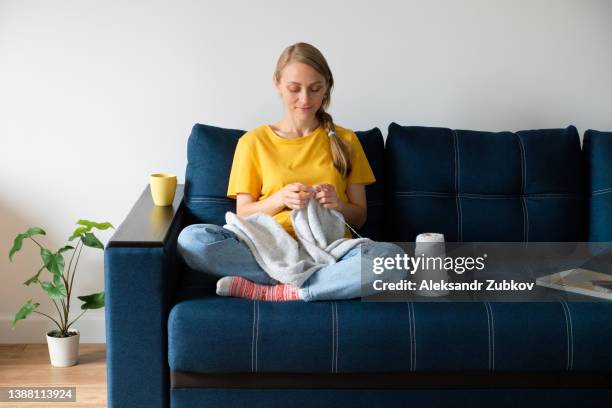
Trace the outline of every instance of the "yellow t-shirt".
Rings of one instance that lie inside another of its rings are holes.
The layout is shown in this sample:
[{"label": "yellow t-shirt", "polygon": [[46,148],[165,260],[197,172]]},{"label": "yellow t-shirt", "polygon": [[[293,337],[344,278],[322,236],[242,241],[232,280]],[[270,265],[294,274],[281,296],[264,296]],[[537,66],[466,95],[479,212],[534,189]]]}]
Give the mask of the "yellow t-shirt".
[{"label": "yellow t-shirt", "polygon": [[[228,185],[227,196],[235,199],[237,193],[249,193],[259,201],[264,200],[290,183],[299,182],[309,186],[324,183],[334,185],[340,201],[348,202],[346,191],[347,184],[371,184],[376,180],[358,138],[353,131],[336,125],[336,135],[349,142],[352,147],[352,155],[351,160],[352,170],[348,178],[344,180],[333,164],[329,137],[322,126],[304,137],[289,139],[278,136],[267,123],[244,134],[239,140],[235,151]],[[286,208],[272,217],[291,235],[297,240],[290,217],[291,209]],[[352,235],[347,226],[345,236],[350,239]]]}]

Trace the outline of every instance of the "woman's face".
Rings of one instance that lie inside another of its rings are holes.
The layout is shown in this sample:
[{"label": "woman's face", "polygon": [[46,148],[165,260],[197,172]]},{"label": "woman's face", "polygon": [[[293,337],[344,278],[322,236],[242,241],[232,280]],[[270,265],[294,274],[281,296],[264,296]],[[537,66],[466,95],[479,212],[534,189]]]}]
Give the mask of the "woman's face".
[{"label": "woman's face", "polygon": [[320,107],[326,92],[326,83],[325,78],[309,65],[299,62],[290,62],[282,71],[280,77],[280,82],[274,81],[277,89],[283,100],[287,113],[301,120],[313,118]]}]

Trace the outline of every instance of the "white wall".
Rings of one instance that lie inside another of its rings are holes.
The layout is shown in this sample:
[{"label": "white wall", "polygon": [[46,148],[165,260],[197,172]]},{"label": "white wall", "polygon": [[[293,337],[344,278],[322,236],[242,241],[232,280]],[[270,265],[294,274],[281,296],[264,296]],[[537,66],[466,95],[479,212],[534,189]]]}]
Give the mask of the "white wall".
[{"label": "white wall", "polygon": [[[246,129],[278,120],[283,110],[270,80],[277,57],[285,46],[298,41],[312,42],[325,54],[337,80],[330,110],[338,124],[358,130],[378,126],[385,132],[390,122],[481,130],[511,130],[576,125],[581,134],[588,128],[612,131],[612,1],[450,1],[261,1],[211,2],[199,1],[48,1],[0,0],[0,271],[0,342],[44,342],[44,320],[30,318],[11,332],[9,323],[18,309],[29,297],[41,302],[41,311],[55,311],[39,288],[20,285],[40,266],[38,252],[30,241],[11,265],[7,255],[15,235],[36,224],[48,230],[44,241],[55,250],[66,241],[79,217],[120,224],[147,183],[147,175],[154,171],[175,172],[184,183],[187,137],[194,122]],[[83,252],[74,292],[78,295],[103,290],[103,252],[90,249]],[[103,310],[82,317],[83,342],[104,342]],[[105,243],[111,233],[100,233]]]}]

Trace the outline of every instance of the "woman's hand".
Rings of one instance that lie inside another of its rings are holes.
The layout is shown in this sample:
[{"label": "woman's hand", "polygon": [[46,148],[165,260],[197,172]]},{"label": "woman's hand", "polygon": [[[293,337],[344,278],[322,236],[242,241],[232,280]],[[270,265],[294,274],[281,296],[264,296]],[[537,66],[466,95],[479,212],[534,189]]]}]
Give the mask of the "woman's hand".
[{"label": "woman's hand", "polygon": [[297,182],[295,183],[287,184],[282,189],[275,193],[278,203],[292,209],[298,210],[304,208],[308,200],[313,196],[315,192],[313,188],[301,183]]},{"label": "woman's hand", "polygon": [[334,185],[330,184],[321,184],[312,186],[316,192],[315,199],[325,208],[335,209],[341,212],[342,203],[338,196]]}]

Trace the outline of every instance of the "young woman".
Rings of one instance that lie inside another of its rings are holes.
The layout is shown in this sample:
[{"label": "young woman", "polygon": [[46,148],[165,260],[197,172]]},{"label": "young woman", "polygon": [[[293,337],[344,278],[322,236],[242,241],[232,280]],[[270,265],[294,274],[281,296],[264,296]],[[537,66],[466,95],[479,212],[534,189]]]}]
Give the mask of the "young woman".
[{"label": "young woman", "polygon": [[[303,208],[311,197],[324,207],[340,211],[349,225],[359,229],[365,223],[367,214],[365,185],[376,181],[358,138],[353,131],[335,124],[326,110],[329,106],[334,80],[326,60],[318,49],[308,43],[297,43],[286,48],[278,60],[273,77],[274,85],[284,103],[286,114],[281,120],[273,124],[265,124],[246,133],[240,138],[235,152],[226,196],[237,199],[236,214],[244,218],[259,211],[271,216],[291,235],[296,238],[290,218],[291,211]],[[362,262],[370,262],[376,257],[393,257],[404,252],[392,243],[370,241],[357,245],[334,264],[319,269],[299,288],[273,280],[259,266],[246,244],[239,241],[233,232],[213,224],[194,224],[184,229],[177,240],[179,253],[191,268],[220,277],[217,286],[217,294],[264,300],[317,300],[346,299],[358,297],[371,286],[371,282],[362,281]],[[347,227],[345,237],[352,238],[351,232]],[[403,278],[396,273],[393,280]]]}]

